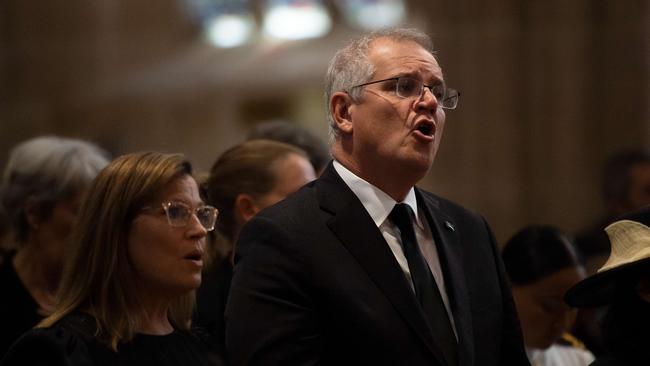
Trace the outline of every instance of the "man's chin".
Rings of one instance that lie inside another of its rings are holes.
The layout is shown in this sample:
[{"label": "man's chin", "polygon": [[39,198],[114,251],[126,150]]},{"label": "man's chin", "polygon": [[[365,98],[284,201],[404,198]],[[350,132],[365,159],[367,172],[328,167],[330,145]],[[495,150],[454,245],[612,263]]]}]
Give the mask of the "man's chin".
[{"label": "man's chin", "polygon": [[422,169],[428,171],[431,167],[434,161],[435,155],[436,154],[429,149],[422,151],[415,151],[413,155],[407,159],[411,161],[408,163],[412,166],[417,169]]},{"label": "man's chin", "polygon": [[412,176],[417,177],[417,181],[423,178],[428,172],[431,167],[433,162],[433,158],[429,156],[414,156],[416,157],[411,157],[400,162],[398,169],[404,173],[401,174],[407,174]]}]

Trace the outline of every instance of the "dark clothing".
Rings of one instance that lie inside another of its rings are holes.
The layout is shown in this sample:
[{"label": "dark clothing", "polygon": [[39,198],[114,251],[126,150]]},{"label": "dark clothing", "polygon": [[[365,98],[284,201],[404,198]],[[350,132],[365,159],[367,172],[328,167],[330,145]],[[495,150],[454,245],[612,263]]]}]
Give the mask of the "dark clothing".
[{"label": "dark clothing", "polygon": [[227,257],[203,273],[201,285],[196,292],[196,310],[194,315],[193,324],[208,331],[219,345],[223,345],[225,333],[224,314],[225,307],[232,277],[232,266]]},{"label": "dark clothing", "polygon": [[600,357],[590,364],[589,366],[635,366],[644,365],[649,361],[647,360],[642,361],[639,363],[627,363],[621,360],[617,360],[616,358],[607,356],[603,356],[605,357]]},{"label": "dark clothing", "polygon": [[604,255],[602,254],[609,255],[611,245],[608,236],[604,229],[616,219],[616,217],[608,217],[600,220],[591,226],[577,234],[575,238],[575,244],[578,248],[581,254],[586,258],[593,256]]},{"label": "dark clothing", "polygon": [[620,280],[613,302],[608,309],[602,324],[602,332],[604,336],[605,351],[603,357],[599,356],[591,365],[602,366],[633,366],[650,364],[650,305],[637,296],[635,288],[636,281],[630,278]]},{"label": "dark clothing", "polygon": [[[330,164],[319,178],[285,200],[260,212],[244,226],[236,247],[236,262],[226,312],[226,346],[229,360],[235,365],[444,365],[440,349],[406,278],[380,231],[357,197],[342,180]],[[500,255],[490,229],[482,217],[435,195],[416,189],[418,207],[422,207],[434,237],[443,270],[458,338],[459,366],[510,366],[529,365],[524,349],[521,332]]]},{"label": "dark clothing", "polygon": [[641,355],[629,355],[625,356],[621,355],[618,356],[607,354],[605,356],[599,357],[593,362],[588,366],[633,366],[648,365],[650,362],[650,354],[641,357]]},{"label": "dark clothing", "polygon": [[77,313],[66,316],[50,328],[33,329],[21,337],[10,350],[2,362],[2,366],[34,365],[63,366],[111,366],[134,365],[140,366],[153,365],[159,366],[186,365],[194,365],[205,366],[222,364],[221,359],[215,354],[208,350],[208,341],[199,334],[194,332],[176,330],[168,335],[159,336],[139,334],[131,341],[118,346],[118,353],[114,352],[94,337],[96,327],[94,318],[84,314]]},{"label": "dark clothing", "polygon": [[[581,258],[587,270],[589,276],[592,274],[605,263],[610,253],[611,245],[607,234],[604,228],[613,222],[616,218],[611,216],[599,220],[594,224],[577,234],[575,238],[575,243]],[[585,345],[597,358],[604,353],[603,335],[599,327],[603,314],[603,308],[579,308],[571,333],[581,340]]]},{"label": "dark clothing", "polygon": [[0,266],[0,291],[2,291],[2,299],[0,302],[0,340],[0,359],[3,357],[11,345],[24,333],[36,325],[43,317],[37,313],[39,306],[22,283],[17,274],[13,265],[13,259],[14,253],[4,258]]}]

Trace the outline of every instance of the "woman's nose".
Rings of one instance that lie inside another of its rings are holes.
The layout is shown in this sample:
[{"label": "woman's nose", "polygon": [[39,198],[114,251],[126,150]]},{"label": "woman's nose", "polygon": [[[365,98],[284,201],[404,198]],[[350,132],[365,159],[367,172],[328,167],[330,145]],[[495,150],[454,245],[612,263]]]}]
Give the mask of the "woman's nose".
[{"label": "woman's nose", "polygon": [[199,238],[199,239],[204,237],[207,236],[207,231],[205,227],[203,225],[198,218],[196,214],[193,213],[190,218],[189,222],[188,223],[188,235],[192,238]]}]

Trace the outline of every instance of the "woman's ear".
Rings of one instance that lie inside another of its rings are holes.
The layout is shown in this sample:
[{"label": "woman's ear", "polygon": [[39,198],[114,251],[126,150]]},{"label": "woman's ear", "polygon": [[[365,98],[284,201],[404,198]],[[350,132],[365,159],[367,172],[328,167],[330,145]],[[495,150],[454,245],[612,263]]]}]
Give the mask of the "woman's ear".
[{"label": "woman's ear", "polygon": [[235,198],[234,207],[235,218],[238,223],[242,225],[251,219],[259,210],[252,196],[248,194],[241,193]]},{"label": "woman's ear", "polygon": [[330,99],[330,109],[332,112],[333,119],[339,131],[345,134],[351,134],[353,129],[352,119],[352,115],[355,105],[350,95],[344,92],[335,92]]},{"label": "woman's ear", "polygon": [[35,196],[31,195],[25,200],[24,208],[26,220],[31,230],[38,230],[42,221],[42,213],[38,202]]}]

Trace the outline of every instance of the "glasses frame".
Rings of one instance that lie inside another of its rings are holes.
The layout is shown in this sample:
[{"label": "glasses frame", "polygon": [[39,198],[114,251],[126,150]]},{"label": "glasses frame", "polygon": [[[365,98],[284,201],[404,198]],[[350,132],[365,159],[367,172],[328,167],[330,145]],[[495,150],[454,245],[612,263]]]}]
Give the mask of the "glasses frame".
[{"label": "glasses frame", "polygon": [[[416,98],[421,98],[424,93],[424,88],[426,88],[435,96],[433,89],[435,86],[426,85],[425,83],[417,79],[407,76],[400,76],[380,80],[372,81],[365,83],[352,86],[349,90],[374,84],[389,81],[396,81],[395,88],[395,93],[398,97],[406,99],[410,97],[405,97],[400,95],[398,90],[399,80],[402,79],[408,79],[413,80],[422,85],[420,93]],[[457,107],[461,93],[455,89],[445,87],[445,92],[444,96],[440,99],[436,98],[438,101],[441,108],[449,110],[453,110]],[[451,100],[455,102],[451,105],[446,105],[446,101],[447,102]]]},{"label": "glasses frame", "polygon": [[[189,222],[191,216],[194,215],[205,230],[209,232],[214,230],[219,212],[218,209],[210,205],[203,205],[193,208],[185,203],[178,201],[168,201],[166,202],[162,202],[160,208],[153,206],[148,206],[142,207],[142,210],[154,210],[158,209],[162,211],[165,215],[167,219],[168,224],[172,227],[182,227],[186,226]],[[169,212],[169,208],[175,204],[182,205],[191,215],[187,216],[183,223],[175,223],[177,219],[172,219]],[[207,228],[199,218],[197,213],[198,211],[206,208],[211,209],[213,218],[212,225]]]}]

